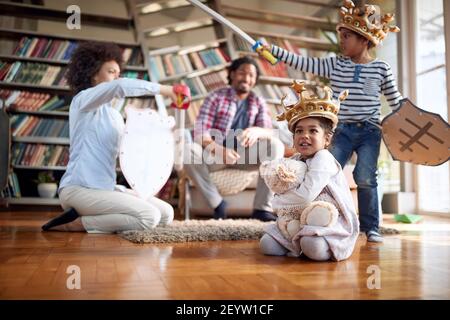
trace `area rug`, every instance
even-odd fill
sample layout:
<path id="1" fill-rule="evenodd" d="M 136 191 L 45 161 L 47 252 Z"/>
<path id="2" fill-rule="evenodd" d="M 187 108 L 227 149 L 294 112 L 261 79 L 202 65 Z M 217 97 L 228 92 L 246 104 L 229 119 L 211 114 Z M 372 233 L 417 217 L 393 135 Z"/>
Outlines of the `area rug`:
<path id="1" fill-rule="evenodd" d="M 379 228 L 379 232 L 384 235 L 387 235 L 400 234 L 400 231 L 394 228 L 384 227 L 380 226 Z"/>
<path id="2" fill-rule="evenodd" d="M 264 233 L 265 228 L 270 224 L 275 222 L 264 222 L 252 219 L 231 219 L 217 220 L 211 219 L 209 220 L 196 220 L 174 221 L 168 226 L 155 228 L 150 230 L 140 231 L 128 231 L 120 233 L 122 237 L 134 243 L 168 243 L 183 242 L 206 241 L 233 240 L 257 240 L 261 238 Z"/>

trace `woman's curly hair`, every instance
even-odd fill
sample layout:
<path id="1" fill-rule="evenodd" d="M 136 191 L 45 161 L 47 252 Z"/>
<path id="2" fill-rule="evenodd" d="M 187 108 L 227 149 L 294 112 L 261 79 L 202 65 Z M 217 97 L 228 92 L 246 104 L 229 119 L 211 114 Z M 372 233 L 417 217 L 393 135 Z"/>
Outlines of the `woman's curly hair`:
<path id="1" fill-rule="evenodd" d="M 74 93 L 75 94 L 83 90 L 93 86 L 92 79 L 99 71 L 104 63 L 110 61 L 115 60 L 122 68 L 123 59 L 121 50 L 119 46 L 113 43 L 105 43 L 90 41 L 81 43 L 74 52 L 71 58 L 66 75 L 67 81 Z"/>

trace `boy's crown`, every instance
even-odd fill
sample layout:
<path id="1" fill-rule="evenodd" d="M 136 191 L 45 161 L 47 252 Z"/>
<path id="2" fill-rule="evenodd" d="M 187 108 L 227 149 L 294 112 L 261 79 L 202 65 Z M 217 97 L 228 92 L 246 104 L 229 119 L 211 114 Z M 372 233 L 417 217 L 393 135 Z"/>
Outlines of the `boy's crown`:
<path id="1" fill-rule="evenodd" d="M 277 120 L 280 121 L 286 120 L 290 131 L 294 132 L 296 123 L 300 120 L 309 117 L 322 117 L 330 119 L 333 123 L 334 129 L 337 125 L 338 121 L 337 113 L 338 114 L 340 106 L 340 102 L 344 100 L 348 96 L 349 90 L 342 91 L 338 101 L 332 100 L 333 92 L 329 87 L 325 86 L 323 87 L 324 97 L 322 98 L 310 94 L 305 87 L 305 83 L 294 80 L 291 87 L 297 92 L 299 99 L 297 102 L 289 105 L 285 105 L 284 101 L 287 95 L 284 96 L 281 100 L 281 104 L 285 110 L 285 112 L 277 116 Z"/>
<path id="2" fill-rule="evenodd" d="M 376 46 L 386 37 L 388 32 L 398 32 L 401 30 L 396 26 L 388 26 L 388 24 L 394 20 L 394 14 L 387 13 L 382 16 L 381 21 L 377 21 L 376 16 L 376 10 L 374 5 L 366 5 L 362 8 L 355 8 L 354 3 L 350 0 L 345 0 L 343 5 L 340 10 L 340 21 L 337 26 L 337 30 L 343 27 L 351 30 L 363 36 L 370 41 Z"/>

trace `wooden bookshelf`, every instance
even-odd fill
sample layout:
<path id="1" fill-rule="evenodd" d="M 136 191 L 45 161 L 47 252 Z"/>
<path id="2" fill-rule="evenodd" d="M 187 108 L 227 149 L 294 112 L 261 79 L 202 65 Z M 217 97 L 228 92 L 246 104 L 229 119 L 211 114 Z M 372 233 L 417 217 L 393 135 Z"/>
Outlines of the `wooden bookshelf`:
<path id="1" fill-rule="evenodd" d="M 208 27 L 211 27 L 214 23 L 213 19 L 208 17 L 203 17 L 201 18 L 195 19 L 178 23 L 173 23 L 159 26 L 145 29 L 143 32 L 147 37 L 151 38 L 155 38 L 166 35 L 170 33 L 178 33 L 191 31 Z"/>
<path id="2" fill-rule="evenodd" d="M 16 39 L 24 36 L 33 37 L 42 37 L 62 40 L 81 41 L 104 41 L 107 39 L 99 39 L 91 37 L 71 36 L 66 36 L 58 35 L 47 33 L 28 30 L 4 28 L 0 28 L 0 37 L 10 38 L 14 38 Z M 141 45 L 138 42 L 128 41 L 118 41 L 114 39 L 106 40 L 110 41 L 120 46 L 131 47 L 136 47 Z"/>
<path id="3" fill-rule="evenodd" d="M 256 30 L 247 29 L 246 32 L 250 34 L 260 36 L 258 37 L 263 37 L 278 38 L 290 40 L 293 43 L 303 48 L 308 49 L 324 51 L 332 51 L 333 48 L 331 44 L 327 41 L 315 38 L 300 36 L 296 36 L 276 33 Z"/>
<path id="4" fill-rule="evenodd" d="M 24 137 L 13 137 L 12 140 L 13 142 L 34 143 L 51 144 L 64 145 L 68 145 L 71 143 L 70 142 L 69 138 L 48 137 L 40 137 L 26 136 Z"/>
<path id="5" fill-rule="evenodd" d="M 0 87 L 2 87 L 14 90 L 38 91 L 43 91 L 50 92 L 58 94 L 70 94 L 70 88 L 67 86 L 50 86 L 31 84 L 10 82 L 0 81 Z"/>
<path id="6" fill-rule="evenodd" d="M 26 4 L 6 1 L 0 1 L 0 6 L 2 9 L 2 14 L 18 17 L 62 21 L 66 21 L 68 16 L 67 12 L 64 10 L 51 9 L 41 5 Z M 129 17 L 124 18 L 120 17 L 101 15 L 86 13 L 83 12 L 82 16 L 84 22 L 92 25 L 97 25 L 106 26 L 110 28 L 122 28 L 126 27 L 130 28 L 133 24 L 133 20 Z"/>
<path id="7" fill-rule="evenodd" d="M 30 197 L 21 197 L 17 198 L 11 197 L 6 199 L 8 204 L 13 205 L 35 205 L 56 206 L 60 206 L 60 203 L 59 198 L 50 198 Z"/>
<path id="8" fill-rule="evenodd" d="M 169 77 L 159 79 L 158 82 L 164 83 L 167 82 L 172 82 L 180 79 L 197 77 L 211 73 L 222 70 L 226 68 L 231 64 L 229 63 L 225 64 L 224 64 L 208 67 L 204 69 L 200 70 L 196 70 L 191 72 L 187 72 Z"/>
<path id="9" fill-rule="evenodd" d="M 69 117 L 69 112 L 67 111 L 30 111 L 15 109 L 8 109 L 8 112 L 14 114 L 25 114 L 41 116 L 47 116 L 62 117 L 66 118 Z"/>
<path id="10" fill-rule="evenodd" d="M 336 22 L 330 22 L 326 19 L 308 16 L 299 15 L 256 9 L 250 9 L 243 7 L 228 5 L 222 5 L 222 8 L 227 17 L 244 20 L 254 21 L 261 23 L 281 25 L 301 29 L 313 29 L 315 30 L 320 29 L 326 31 L 334 31 L 336 27 Z"/>
<path id="11" fill-rule="evenodd" d="M 84 36 L 59 35 L 31 30 L 6 28 L 0 28 L 0 37 L 13 46 L 19 44 L 23 37 L 42 39 L 50 39 L 62 41 L 81 42 L 87 41 L 114 42 L 123 49 L 131 48 L 132 64 L 124 66 L 122 72 L 136 72 L 148 74 L 149 70 L 147 64 L 148 51 L 143 47 L 141 34 L 136 29 L 136 15 L 133 0 L 123 0 L 129 12 L 126 17 L 119 17 L 96 14 L 82 13 L 82 22 L 89 25 L 108 27 L 113 34 L 116 30 L 127 28 L 134 32 L 134 41 L 115 40 L 113 36 L 109 39 Z M 58 161 L 58 165 L 37 165 L 11 164 L 10 170 L 14 175 L 13 184 L 25 187 L 26 194 L 22 193 L 22 197 L 6 196 L 2 192 L 1 202 L 7 205 L 60 205 L 58 198 L 48 199 L 30 196 L 30 181 L 20 179 L 28 179 L 40 171 L 48 171 L 57 172 L 58 177 L 62 176 L 67 167 Z M 65 22 L 68 16 L 66 11 L 49 8 L 41 5 L 25 4 L 14 2 L 0 1 L 1 14 L 21 18 L 29 18 L 36 20 L 56 21 Z M 65 160 L 64 155 L 70 143 L 69 138 L 42 136 L 13 136 L 11 140 L 12 148 L 17 146 L 16 152 L 17 160 L 24 164 L 29 161 L 23 158 L 25 151 L 17 151 L 30 146 L 44 145 L 45 149 L 38 149 L 42 152 L 53 152 L 57 146 L 65 146 L 57 161 Z M 0 81 L 0 89 L 25 92 L 50 94 L 50 98 L 46 99 L 43 105 L 52 99 L 52 95 L 56 95 L 70 103 L 72 92 L 68 86 L 43 85 L 8 81 Z M 66 68 L 70 60 L 50 58 L 43 58 L 44 55 L 38 54 L 34 57 L 27 52 L 28 57 L 2 51 L 0 55 L 0 61 L 11 63 L 16 62 L 35 63 Z M 69 111 L 47 110 L 21 110 L 20 105 L 16 108 L 7 108 L 7 112 L 11 115 L 27 115 L 55 119 L 68 119 Z M 35 162 L 43 164 L 44 158 Z M 64 53 L 66 49 L 62 48 L 60 58 Z M 142 55 L 142 59 L 136 56 L 138 52 Z M 8 193 L 13 189 L 10 185 Z M 75 0 L 73 4 L 78 4 Z"/>
<path id="12" fill-rule="evenodd" d="M 31 57 L 27 57 L 12 55 L 8 55 L 0 54 L 0 60 L 11 61 L 17 61 L 32 62 L 49 64 L 56 65 L 66 66 L 69 64 L 69 60 L 58 60 L 42 58 Z M 142 71 L 146 72 L 149 70 L 144 66 L 139 66 L 125 65 L 123 69 L 123 71 Z"/>
<path id="13" fill-rule="evenodd" d="M 34 166 L 18 165 L 14 165 L 14 164 L 11 166 L 15 169 L 33 170 L 52 171 L 64 171 L 68 168 L 65 166 Z"/>

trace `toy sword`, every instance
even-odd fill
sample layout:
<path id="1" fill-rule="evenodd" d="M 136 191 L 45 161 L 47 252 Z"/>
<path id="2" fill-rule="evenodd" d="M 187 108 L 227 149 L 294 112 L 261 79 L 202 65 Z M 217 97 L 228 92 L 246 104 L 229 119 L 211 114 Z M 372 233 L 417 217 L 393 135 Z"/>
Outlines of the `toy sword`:
<path id="1" fill-rule="evenodd" d="M 230 29 L 247 42 L 251 44 L 253 50 L 257 52 L 268 61 L 273 65 L 274 65 L 278 62 L 277 58 L 272 55 L 270 51 L 265 48 L 260 41 L 256 41 L 246 33 L 227 19 L 222 16 L 202 3 L 198 0 L 186 0 L 195 6 L 199 8 L 211 16 L 220 23 L 224 25 Z"/>

